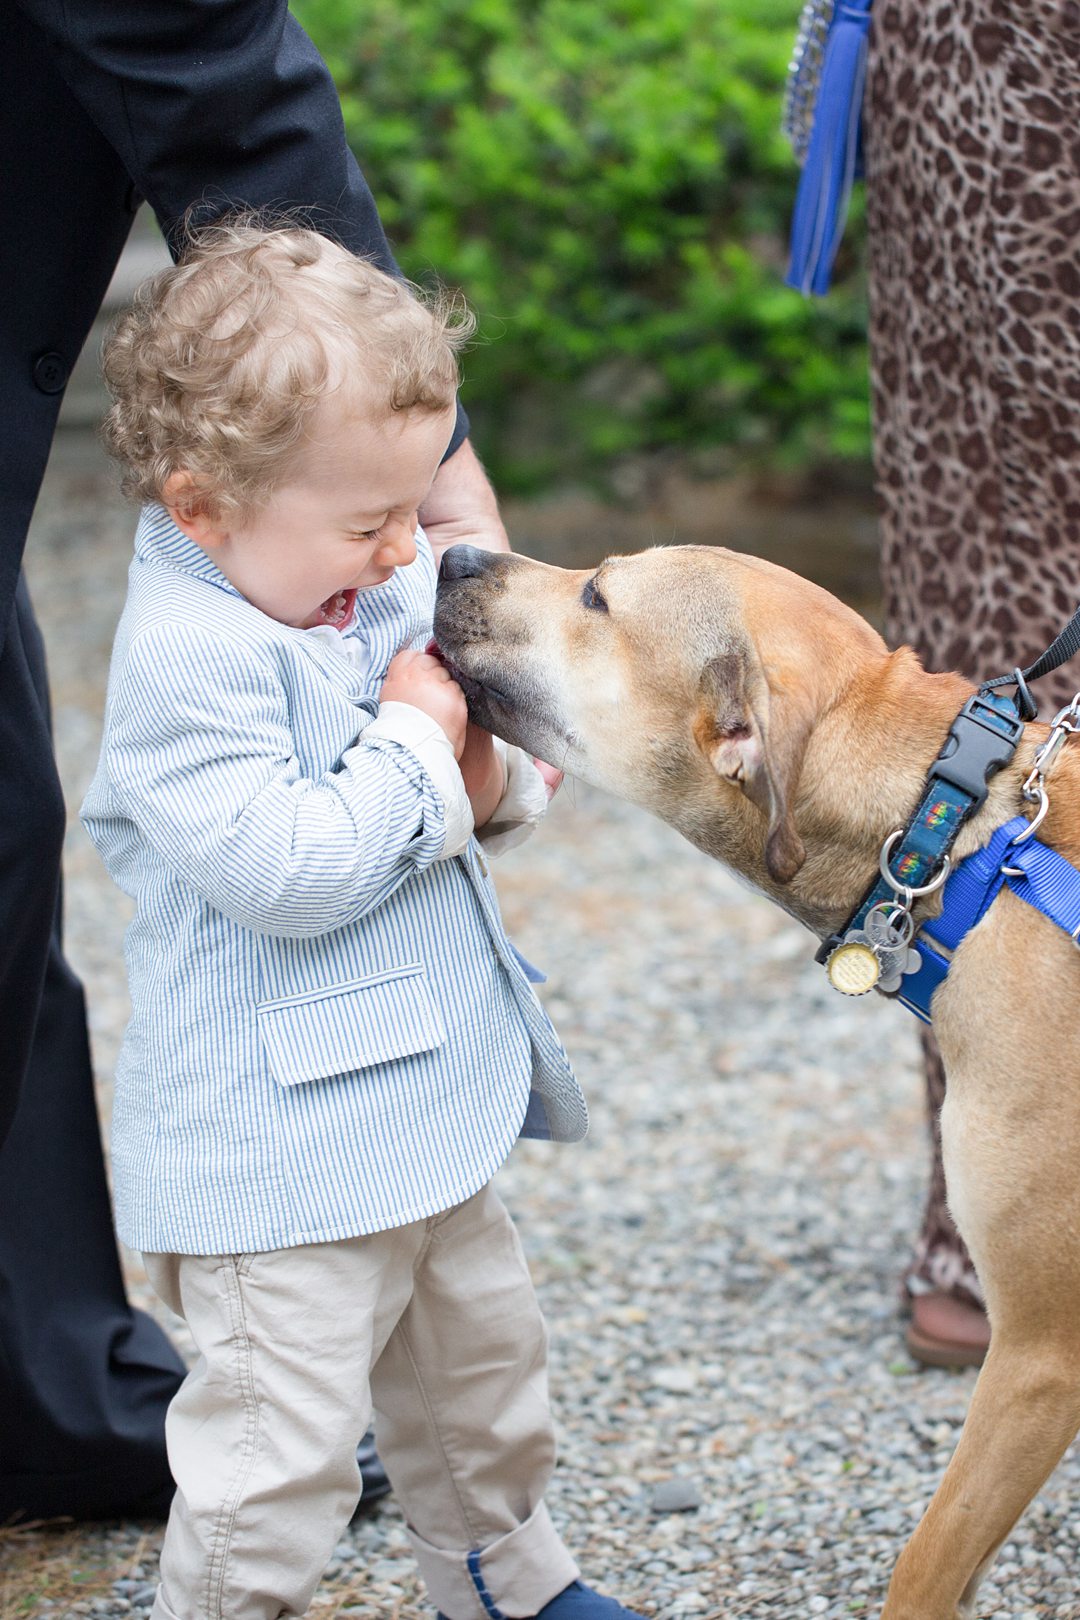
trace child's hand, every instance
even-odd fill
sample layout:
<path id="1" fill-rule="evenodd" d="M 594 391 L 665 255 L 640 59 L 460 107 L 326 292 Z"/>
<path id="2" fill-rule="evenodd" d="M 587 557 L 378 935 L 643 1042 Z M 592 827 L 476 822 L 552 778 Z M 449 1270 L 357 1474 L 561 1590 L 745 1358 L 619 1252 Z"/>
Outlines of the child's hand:
<path id="1" fill-rule="evenodd" d="M 452 745 L 456 759 L 461 760 L 466 741 L 467 707 L 463 692 L 439 659 L 429 654 L 413 650 L 404 650 L 391 659 L 380 693 L 380 702 L 396 701 L 409 704 L 425 713 L 442 728 Z"/>
<path id="2" fill-rule="evenodd" d="M 467 725 L 464 748 L 458 759 L 459 766 L 473 811 L 475 827 L 481 828 L 490 820 L 506 789 L 506 775 L 504 763 L 495 750 L 492 735 L 471 721 Z"/>
<path id="3" fill-rule="evenodd" d="M 562 770 L 534 757 L 533 762 L 542 777 L 549 802 L 558 791 L 564 779 L 564 774 Z"/>

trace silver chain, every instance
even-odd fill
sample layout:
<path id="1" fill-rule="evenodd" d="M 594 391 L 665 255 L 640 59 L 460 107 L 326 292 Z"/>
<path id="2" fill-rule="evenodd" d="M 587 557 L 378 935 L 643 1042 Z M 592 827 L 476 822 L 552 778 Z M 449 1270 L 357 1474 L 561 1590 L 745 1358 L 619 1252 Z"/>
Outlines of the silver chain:
<path id="1" fill-rule="evenodd" d="M 811 134 L 827 36 L 834 8 L 834 0 L 805 0 L 800 16 L 785 87 L 781 127 L 782 132 L 790 142 L 800 166 L 805 162 Z"/>

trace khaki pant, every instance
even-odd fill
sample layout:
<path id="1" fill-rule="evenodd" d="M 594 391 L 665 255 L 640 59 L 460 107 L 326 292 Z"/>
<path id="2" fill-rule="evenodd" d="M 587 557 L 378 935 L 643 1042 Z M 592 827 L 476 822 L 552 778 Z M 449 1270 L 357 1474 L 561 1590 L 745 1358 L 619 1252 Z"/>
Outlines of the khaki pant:
<path id="1" fill-rule="evenodd" d="M 550 1522 L 542 1497 L 555 1460 L 546 1373 L 546 1333 L 516 1232 L 491 1187 L 442 1215 L 372 1236 L 251 1255 L 204 1257 L 147 1255 L 146 1266 L 156 1292 L 187 1321 L 201 1354 L 169 1409 L 166 1438 L 177 1490 L 161 1556 L 161 1585 L 151 1620 L 290 1620 L 303 1614 L 360 1493 L 355 1448 L 375 1409 L 379 1449 L 402 1507 L 431 1600 L 452 1620 L 531 1616 L 577 1576 L 578 1570 Z"/>

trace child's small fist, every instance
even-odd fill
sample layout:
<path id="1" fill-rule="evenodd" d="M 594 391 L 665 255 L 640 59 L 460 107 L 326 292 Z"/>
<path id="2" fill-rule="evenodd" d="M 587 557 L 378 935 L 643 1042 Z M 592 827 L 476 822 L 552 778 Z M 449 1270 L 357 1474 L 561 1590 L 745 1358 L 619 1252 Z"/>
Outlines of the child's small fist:
<path id="1" fill-rule="evenodd" d="M 425 652 L 406 650 L 392 658 L 380 692 L 380 702 L 396 701 L 412 705 L 435 721 L 446 734 L 459 760 L 464 747 L 468 715 L 464 694 L 440 660 Z"/>

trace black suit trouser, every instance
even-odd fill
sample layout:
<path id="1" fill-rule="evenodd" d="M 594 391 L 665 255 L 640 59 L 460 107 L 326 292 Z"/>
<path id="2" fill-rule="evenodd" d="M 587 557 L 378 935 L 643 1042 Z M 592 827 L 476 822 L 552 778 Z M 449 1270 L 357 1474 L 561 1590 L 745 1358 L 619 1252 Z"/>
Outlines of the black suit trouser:
<path id="1" fill-rule="evenodd" d="M 85 340 L 130 227 L 132 198 L 129 174 L 68 91 L 30 24 L 6 7 L 5 52 L 0 67 L 0 386 L 0 876 L 0 1140 L 0 1324 L 0 1524 L 17 1514 L 95 1516 L 141 1507 L 160 1512 L 172 1492 L 164 1449 L 164 1411 L 183 1374 L 182 1364 L 158 1327 L 126 1301 L 113 1231 L 95 1105 L 82 989 L 61 955 L 59 877 L 65 811 L 52 751 L 43 649 L 24 583 L 17 583 L 25 536 L 49 450 L 63 380 L 57 361 L 71 364 Z"/>

